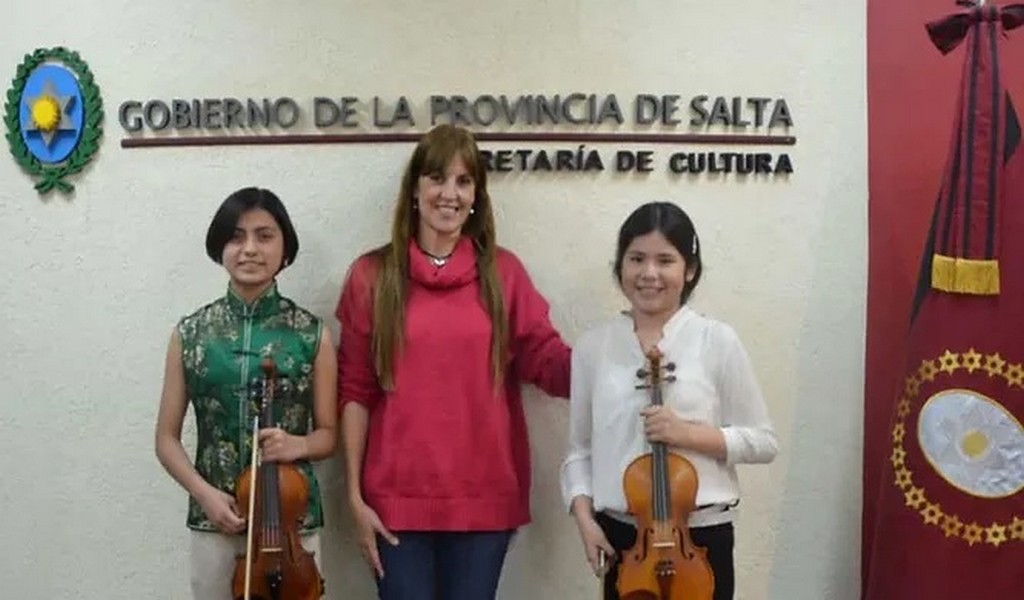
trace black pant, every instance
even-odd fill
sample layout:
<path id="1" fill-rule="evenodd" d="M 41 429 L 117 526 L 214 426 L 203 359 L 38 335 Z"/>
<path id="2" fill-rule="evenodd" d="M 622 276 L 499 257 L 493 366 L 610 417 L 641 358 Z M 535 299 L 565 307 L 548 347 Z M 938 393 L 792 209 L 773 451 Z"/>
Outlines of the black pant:
<path id="1" fill-rule="evenodd" d="M 690 529 L 690 535 L 694 544 L 707 549 L 707 559 L 713 572 L 715 581 L 713 600 L 733 600 L 734 592 L 734 566 L 733 562 L 734 532 L 732 522 L 723 524 Z M 616 563 L 612 564 L 604 580 L 604 600 L 620 600 L 617 589 L 618 571 L 616 566 L 622 557 L 622 551 L 632 547 L 636 540 L 637 532 L 634 526 L 597 512 L 596 519 L 609 542 L 617 552 Z"/>

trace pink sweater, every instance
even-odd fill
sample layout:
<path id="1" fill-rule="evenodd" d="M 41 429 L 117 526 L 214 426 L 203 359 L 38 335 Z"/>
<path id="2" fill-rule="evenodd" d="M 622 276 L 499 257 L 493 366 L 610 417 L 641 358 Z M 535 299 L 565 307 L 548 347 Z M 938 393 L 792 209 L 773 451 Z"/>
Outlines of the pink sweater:
<path id="1" fill-rule="evenodd" d="M 390 530 L 455 531 L 512 529 L 530 522 L 530 449 L 520 390 L 522 382 L 533 383 L 551 395 L 568 398 L 570 377 L 570 350 L 550 323 L 547 303 L 537 291 L 516 255 L 499 248 L 497 263 L 509 325 L 510 354 L 503 387 L 494 393 L 490 353 L 491 324 L 481 297 L 472 241 L 463 237 L 445 267 L 436 268 L 414 243 L 409 245 L 410 281 L 405 317 L 405 344 L 396 362 L 394 392 L 384 393 L 374 372 L 371 352 L 372 296 L 377 264 L 374 256 L 364 255 L 352 265 L 335 311 L 342 327 L 339 354 L 339 403 L 358 402 L 370 410 L 368 438 L 362 473 L 362 495 Z"/>

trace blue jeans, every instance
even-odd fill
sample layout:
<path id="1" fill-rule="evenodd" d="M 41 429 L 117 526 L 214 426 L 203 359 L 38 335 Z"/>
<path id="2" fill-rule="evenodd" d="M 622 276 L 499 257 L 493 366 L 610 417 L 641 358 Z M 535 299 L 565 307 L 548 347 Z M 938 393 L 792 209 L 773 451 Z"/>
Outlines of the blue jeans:
<path id="1" fill-rule="evenodd" d="M 379 600 L 494 600 L 505 557 L 513 531 L 491 532 L 395 532 L 400 544 L 393 546 L 378 536 L 378 547 L 385 576 L 377 581 Z"/>

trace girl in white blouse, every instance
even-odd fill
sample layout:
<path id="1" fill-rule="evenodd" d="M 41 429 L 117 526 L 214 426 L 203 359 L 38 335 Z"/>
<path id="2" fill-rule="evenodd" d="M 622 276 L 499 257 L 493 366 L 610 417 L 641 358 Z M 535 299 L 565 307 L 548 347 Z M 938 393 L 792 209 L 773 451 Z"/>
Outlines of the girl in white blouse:
<path id="1" fill-rule="evenodd" d="M 661 442 L 693 463 L 698 475 L 697 508 L 688 520 L 693 543 L 706 549 L 715 580 L 714 600 L 732 600 L 734 592 L 733 555 L 733 521 L 740 496 L 735 465 L 742 463 L 769 463 L 777 454 L 777 442 L 761 392 L 746 353 L 734 330 L 728 325 L 692 311 L 685 303 L 700 279 L 702 269 L 698 237 L 689 216 L 675 204 L 658 202 L 642 205 L 627 218 L 619 231 L 614 274 L 632 309 L 585 332 L 575 344 L 572 359 L 570 445 L 561 473 L 563 498 L 577 522 L 587 559 L 598 576 L 604 576 L 605 600 L 617 600 L 617 570 L 601 563 L 601 551 L 614 561 L 635 542 L 636 532 L 623 490 L 623 473 L 634 458 L 651 451 L 648 442 Z M 663 384 L 663 406 L 651 407 L 648 389 L 637 389 L 637 370 L 646 366 L 645 354 L 655 346 L 674 367 L 675 381 Z"/>

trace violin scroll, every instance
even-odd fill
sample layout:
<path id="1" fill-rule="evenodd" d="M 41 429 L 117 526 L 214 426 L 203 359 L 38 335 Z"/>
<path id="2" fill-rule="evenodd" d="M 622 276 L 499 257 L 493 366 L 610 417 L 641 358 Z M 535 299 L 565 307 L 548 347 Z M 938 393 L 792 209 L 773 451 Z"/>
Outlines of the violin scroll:
<path id="1" fill-rule="evenodd" d="M 654 347 L 647 354 L 647 366 L 639 368 L 636 373 L 636 377 L 644 382 L 636 385 L 636 389 L 650 389 L 659 387 L 663 383 L 670 383 L 676 381 L 676 376 L 673 374 L 676 369 L 676 364 L 673 362 L 662 364 L 664 356 L 658 348 Z"/>

